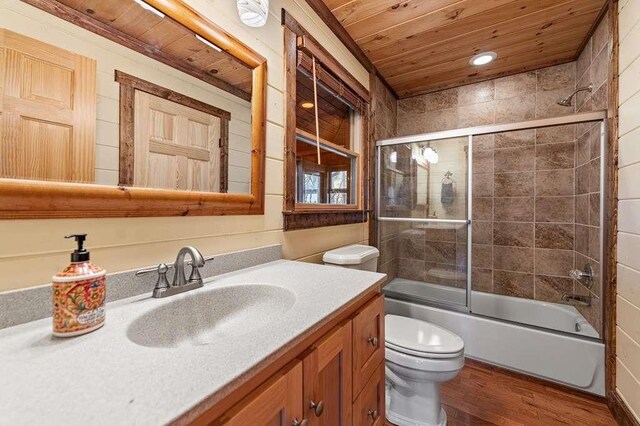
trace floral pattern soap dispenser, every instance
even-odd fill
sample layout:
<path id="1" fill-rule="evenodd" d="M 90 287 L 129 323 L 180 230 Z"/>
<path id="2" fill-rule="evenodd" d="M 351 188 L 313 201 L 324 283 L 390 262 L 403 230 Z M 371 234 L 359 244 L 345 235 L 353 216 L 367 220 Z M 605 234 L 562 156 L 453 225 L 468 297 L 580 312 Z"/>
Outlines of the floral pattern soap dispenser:
<path id="1" fill-rule="evenodd" d="M 105 315 L 106 271 L 90 262 L 90 252 L 83 247 L 87 234 L 73 234 L 65 236 L 65 238 L 74 238 L 77 244 L 76 250 L 71 253 L 71 264 L 52 278 L 53 284 L 53 335 L 63 337 L 69 337 L 84 334 L 97 329 L 104 325 Z"/>

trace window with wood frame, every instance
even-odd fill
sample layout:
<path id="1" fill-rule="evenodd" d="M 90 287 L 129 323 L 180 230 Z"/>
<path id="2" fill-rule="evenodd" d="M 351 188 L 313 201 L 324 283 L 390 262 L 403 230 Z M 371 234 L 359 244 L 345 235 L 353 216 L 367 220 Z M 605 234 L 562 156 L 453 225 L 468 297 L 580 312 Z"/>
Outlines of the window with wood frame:
<path id="1" fill-rule="evenodd" d="M 283 23 L 285 27 L 286 73 L 286 139 L 284 230 L 363 222 L 367 220 L 367 152 L 369 93 L 344 67 L 321 46 L 287 13 L 283 10 Z"/>

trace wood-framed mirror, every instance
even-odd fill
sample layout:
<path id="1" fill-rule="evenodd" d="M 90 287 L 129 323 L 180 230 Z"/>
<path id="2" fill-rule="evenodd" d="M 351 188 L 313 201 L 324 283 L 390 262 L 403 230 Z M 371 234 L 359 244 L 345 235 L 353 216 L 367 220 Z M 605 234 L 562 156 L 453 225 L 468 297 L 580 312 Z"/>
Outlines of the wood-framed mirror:
<path id="1" fill-rule="evenodd" d="M 0 219 L 27 218 L 103 217 L 264 214 L 264 193 L 266 109 L 266 59 L 180 0 L 24 0 L 6 3 L 0 17 Z"/>

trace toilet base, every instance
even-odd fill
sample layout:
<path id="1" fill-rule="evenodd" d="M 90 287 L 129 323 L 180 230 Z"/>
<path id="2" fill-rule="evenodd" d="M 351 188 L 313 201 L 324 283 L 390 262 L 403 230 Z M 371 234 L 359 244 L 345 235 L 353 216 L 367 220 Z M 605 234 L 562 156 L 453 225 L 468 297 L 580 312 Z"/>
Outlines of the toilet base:
<path id="1" fill-rule="evenodd" d="M 446 426 L 447 422 L 447 415 L 444 409 L 441 406 L 440 413 L 440 420 L 438 424 L 425 423 L 419 422 L 413 419 L 409 419 L 405 417 L 393 412 L 389 410 L 386 413 L 386 419 L 393 424 L 397 426 Z"/>

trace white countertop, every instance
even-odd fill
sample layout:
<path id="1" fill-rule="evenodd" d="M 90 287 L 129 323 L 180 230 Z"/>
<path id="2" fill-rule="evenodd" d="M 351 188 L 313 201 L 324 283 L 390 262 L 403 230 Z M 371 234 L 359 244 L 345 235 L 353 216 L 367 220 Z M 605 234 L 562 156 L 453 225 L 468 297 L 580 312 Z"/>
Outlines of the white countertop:
<path id="1" fill-rule="evenodd" d="M 168 423 L 189 410 L 205 399 L 216 400 L 228 392 L 228 385 L 284 347 L 300 338 L 302 334 L 363 293 L 380 283 L 385 275 L 342 268 L 282 260 L 207 279 L 203 288 L 164 299 L 152 299 L 149 294 L 121 300 L 107 305 L 106 326 L 89 334 L 71 338 L 56 338 L 52 336 L 50 318 L 0 330 L 0 425 L 155 425 Z M 269 284 L 288 289 L 296 296 L 292 306 L 265 327 L 225 339 L 225 344 L 185 345 L 168 348 L 142 346 L 132 342 L 126 335 L 134 320 L 158 307 L 181 298 L 197 298 L 202 292 L 239 284 Z"/>

